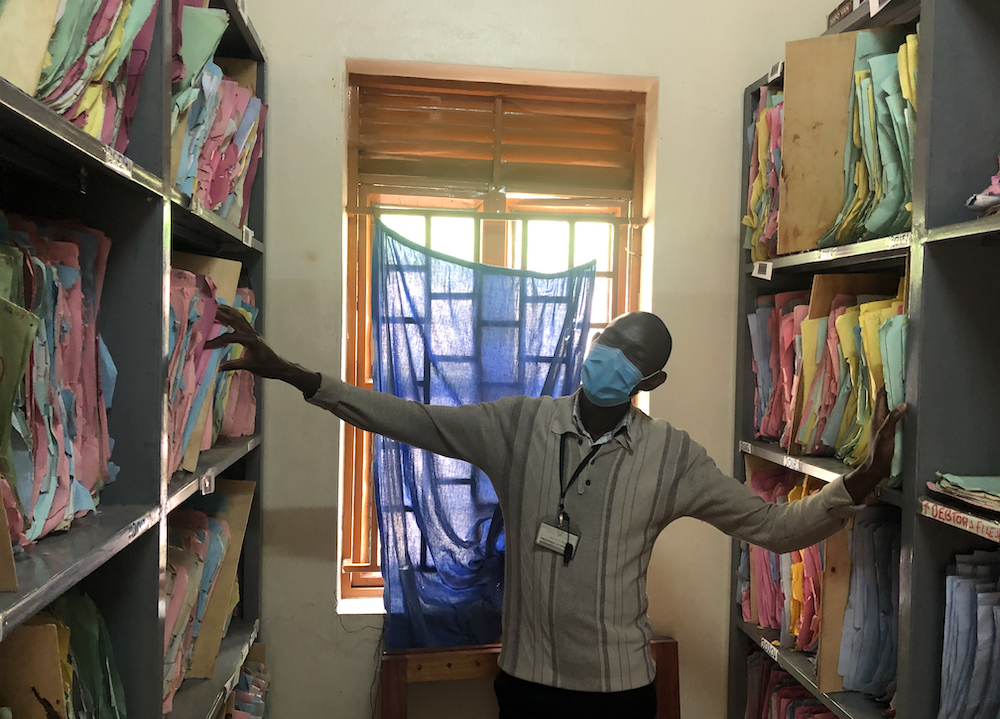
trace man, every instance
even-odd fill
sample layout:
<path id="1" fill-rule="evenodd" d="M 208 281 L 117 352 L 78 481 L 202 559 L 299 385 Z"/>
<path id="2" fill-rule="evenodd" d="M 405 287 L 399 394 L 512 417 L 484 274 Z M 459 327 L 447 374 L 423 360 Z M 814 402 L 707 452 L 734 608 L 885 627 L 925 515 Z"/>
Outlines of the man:
<path id="1" fill-rule="evenodd" d="M 663 383 L 672 340 L 662 320 L 649 313 L 630 313 L 617 318 L 597 337 L 583 366 L 581 390 L 566 398 L 509 397 L 494 402 L 456 407 L 429 406 L 348 385 L 331 377 L 311 372 L 280 358 L 236 311 L 220 306 L 218 317 L 234 330 L 210 343 L 211 348 L 237 343 L 245 347 L 243 358 L 222 364 L 222 370 L 242 369 L 296 386 L 307 399 L 353 425 L 432 452 L 468 461 L 483 470 L 496 488 L 506 527 L 506 565 L 501 673 L 495 684 L 502 719 L 654 718 L 656 713 L 655 670 L 649 647 L 653 629 L 647 617 L 646 574 L 655 538 L 666 525 L 682 515 L 702 519 L 730 535 L 781 553 L 811 545 L 838 531 L 856 506 L 890 473 L 895 425 L 906 407 L 901 405 L 888 414 L 884 392 L 878 399 L 867 463 L 810 497 L 783 505 L 770 504 L 718 469 L 703 449 L 683 431 L 639 411 L 630 401 L 639 391 L 651 391 Z"/>

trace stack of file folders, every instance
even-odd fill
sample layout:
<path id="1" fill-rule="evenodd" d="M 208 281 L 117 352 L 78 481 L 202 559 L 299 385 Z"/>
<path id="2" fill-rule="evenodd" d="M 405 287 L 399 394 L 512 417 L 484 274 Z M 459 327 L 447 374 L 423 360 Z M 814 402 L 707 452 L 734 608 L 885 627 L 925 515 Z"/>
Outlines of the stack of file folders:
<path id="1" fill-rule="evenodd" d="M 745 719 L 835 719 L 836 715 L 828 709 L 804 687 L 796 682 L 792 675 L 782 669 L 762 651 L 756 649 L 747 658 L 747 680 L 748 692 Z"/>
<path id="2" fill-rule="evenodd" d="M 227 712 L 227 716 L 233 719 L 251 719 L 265 716 L 266 702 L 266 695 L 271 679 L 262 663 L 248 660 L 242 668 L 239 681 L 234 693 L 233 710 L 231 714 Z"/>
<path id="3" fill-rule="evenodd" d="M 7 364 L 0 383 L 0 487 L 13 545 L 23 547 L 50 533 L 68 529 L 74 519 L 94 510 L 102 487 L 116 478 L 118 468 L 110 460 L 113 444 L 108 432 L 108 415 L 118 373 L 98 331 L 102 289 L 111 242 L 104 234 L 75 223 L 34 221 L 0 213 L 0 350 Z"/>
<path id="4" fill-rule="evenodd" d="M 76 590 L 71 590 L 11 633 L 0 646 L 0 693 L 8 703 L 12 718 L 38 716 L 57 717 L 62 716 L 98 719 L 126 719 L 124 689 L 119 677 L 109 635 L 103 618 L 90 598 Z"/>
<path id="5" fill-rule="evenodd" d="M 949 567 L 946 582 L 946 606 L 941 676 L 941 696 L 938 719 L 959 719 L 963 717 L 995 717 L 1000 715 L 1000 552 L 975 551 L 971 554 L 956 556 L 955 563 Z"/>
<path id="6" fill-rule="evenodd" d="M 744 230 L 744 248 L 751 250 L 751 260 L 756 261 L 766 260 L 776 255 L 780 195 L 782 123 L 783 115 L 783 94 L 765 85 L 761 90 L 753 125 L 748 130 L 748 140 L 750 149 L 749 192 L 746 215 L 743 220 Z"/>
<path id="7" fill-rule="evenodd" d="M 173 697 L 184 678 L 198 638 L 202 622 L 230 541 L 230 531 L 227 523 L 196 510 L 178 510 L 170 515 L 169 523 L 166 594 L 167 614 L 165 629 L 164 713 L 171 712 Z"/>
<path id="8" fill-rule="evenodd" d="M 856 467 L 866 458 L 870 425 L 878 392 L 885 386 L 890 407 L 904 401 L 906 324 L 904 285 L 895 275 L 852 275 L 816 275 L 811 292 L 795 291 L 759 297 L 756 310 L 748 316 L 756 384 L 754 425 L 757 438 L 776 441 L 790 454 L 835 455 Z M 898 484 L 902 429 L 898 430 L 892 484 Z"/>
<path id="9" fill-rule="evenodd" d="M 171 474 L 181 468 L 193 472 L 199 450 L 211 447 L 218 436 L 241 436 L 253 433 L 256 410 L 252 375 L 246 372 L 217 373 L 220 362 L 240 355 L 242 347 L 208 350 L 204 344 L 226 331 L 216 318 L 218 304 L 233 304 L 252 324 L 257 318 L 253 292 L 245 288 L 220 288 L 210 275 L 179 269 L 175 266 L 171 273 L 171 288 L 168 380 L 169 420 L 169 467 Z M 239 264 L 217 259 L 216 264 L 229 268 L 233 286 L 239 274 Z"/>
<path id="10" fill-rule="evenodd" d="M 928 489 L 978 508 L 1000 513 L 1000 477 L 992 476 L 961 476 L 952 474 L 938 473 L 936 483 L 928 482 Z"/>
<path id="11" fill-rule="evenodd" d="M 154 35 L 158 0 L 6 0 L 0 4 L 0 75 L 94 137 L 123 153 L 128 144 L 129 128 L 137 108 L 140 89 Z"/>
<path id="12" fill-rule="evenodd" d="M 888 236 L 908 230 L 911 225 L 913 188 L 912 170 L 916 132 L 918 35 L 912 34 L 904 37 L 895 32 L 862 32 L 857 35 L 852 91 L 849 104 L 849 129 L 844 152 L 844 205 L 835 223 L 819 241 L 820 248 Z"/>
<path id="13" fill-rule="evenodd" d="M 813 652 L 818 644 L 824 557 L 821 545 L 813 545 L 802 550 L 779 555 L 760 547 L 743 542 L 741 546 L 739 590 L 743 620 L 767 628 L 780 630 L 780 640 L 783 647 Z M 819 490 L 823 484 L 774 465 L 748 472 L 748 484 L 754 492 L 769 502 L 779 504 L 797 501 Z"/>
<path id="14" fill-rule="evenodd" d="M 1000 171 L 998 174 L 993 176 L 990 184 L 985 190 L 970 197 L 966 204 L 971 209 L 981 213 L 984 216 L 1000 213 Z"/>
<path id="15" fill-rule="evenodd" d="M 263 151 L 263 141 L 267 107 L 256 96 L 256 64 L 251 61 L 213 58 L 229 20 L 225 11 L 207 7 L 199 0 L 174 0 L 174 89 L 172 114 L 174 182 L 177 189 L 194 202 L 218 214 L 236 226 L 245 225 L 251 191 Z"/>
<path id="16" fill-rule="evenodd" d="M 880 701 L 889 701 L 894 696 L 898 646 L 900 533 L 899 512 L 892 507 L 867 507 L 859 513 L 850 532 L 851 578 L 847 607 L 844 614 L 838 668 L 845 690 L 861 692 Z"/>

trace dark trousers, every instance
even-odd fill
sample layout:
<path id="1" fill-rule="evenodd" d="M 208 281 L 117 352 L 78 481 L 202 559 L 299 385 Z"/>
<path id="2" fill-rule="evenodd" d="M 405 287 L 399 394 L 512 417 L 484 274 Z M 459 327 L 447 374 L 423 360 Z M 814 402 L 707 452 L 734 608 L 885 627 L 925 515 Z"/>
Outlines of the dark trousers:
<path id="1" fill-rule="evenodd" d="M 655 688 L 653 684 L 627 691 L 609 693 L 574 691 L 546 686 L 525 681 L 501 671 L 494 684 L 499 706 L 499 719 L 655 719 L 657 708 Z"/>

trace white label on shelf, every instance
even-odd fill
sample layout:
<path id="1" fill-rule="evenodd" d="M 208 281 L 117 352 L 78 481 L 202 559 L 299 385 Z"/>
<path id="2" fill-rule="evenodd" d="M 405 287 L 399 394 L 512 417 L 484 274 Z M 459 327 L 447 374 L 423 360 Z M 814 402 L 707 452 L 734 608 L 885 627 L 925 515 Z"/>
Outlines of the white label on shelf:
<path id="1" fill-rule="evenodd" d="M 242 241 L 247 247 L 251 247 L 254 239 L 254 231 L 249 227 L 244 225 L 242 228 Z"/>
<path id="2" fill-rule="evenodd" d="M 226 683 L 224 690 L 224 694 L 227 699 L 229 695 L 233 691 L 238 681 L 242 666 L 242 661 L 239 667 Z"/>
<path id="3" fill-rule="evenodd" d="M 134 164 L 132 160 L 108 145 L 105 145 L 105 164 L 108 168 L 132 180 Z"/>
<path id="4" fill-rule="evenodd" d="M 768 83 L 772 82 L 781 77 L 783 73 L 784 65 L 784 61 L 779 62 L 774 64 L 771 68 L 768 75 Z"/>
<path id="5" fill-rule="evenodd" d="M 768 640 L 765 638 L 761 638 L 760 643 L 761 648 L 767 653 L 769 657 L 775 661 L 778 661 L 779 649 Z"/>
<path id="6" fill-rule="evenodd" d="M 888 244 L 890 249 L 897 249 L 903 247 L 907 247 L 911 244 L 912 232 L 905 232 L 893 236 L 889 238 L 889 242 Z"/>
<path id="7" fill-rule="evenodd" d="M 801 460 L 795 457 L 784 455 L 782 461 L 783 466 L 793 471 L 800 472 L 804 472 Z"/>
<path id="8" fill-rule="evenodd" d="M 246 0 L 238 0 L 237 5 L 238 11 L 241 16 L 245 19 L 247 15 L 246 4 Z"/>
<path id="9" fill-rule="evenodd" d="M 922 515 L 964 530 L 995 542 L 1000 543 L 1000 522 L 983 518 L 954 509 L 926 499 L 921 499 L 921 511 Z"/>
<path id="10" fill-rule="evenodd" d="M 837 253 L 833 250 L 824 250 L 819 253 L 818 258 L 819 261 L 827 261 L 835 259 L 837 257 Z"/>
<path id="11" fill-rule="evenodd" d="M 215 493 L 216 477 L 216 472 L 214 469 L 210 469 L 202 475 L 200 483 L 201 495 L 207 495 Z"/>
<path id="12" fill-rule="evenodd" d="M 873 17 L 885 7 L 891 0 L 869 0 L 870 17 Z"/>
<path id="13" fill-rule="evenodd" d="M 202 214 L 204 209 L 201 201 L 196 197 L 192 197 L 189 208 L 193 214 Z"/>
<path id="14" fill-rule="evenodd" d="M 740 441 L 739 446 L 740 452 L 746 454 L 752 454 L 753 447 L 750 442 L 744 441 Z"/>
<path id="15" fill-rule="evenodd" d="M 773 269 L 773 263 L 768 261 L 754 262 L 752 274 L 753 277 L 770 281 L 772 277 Z"/>

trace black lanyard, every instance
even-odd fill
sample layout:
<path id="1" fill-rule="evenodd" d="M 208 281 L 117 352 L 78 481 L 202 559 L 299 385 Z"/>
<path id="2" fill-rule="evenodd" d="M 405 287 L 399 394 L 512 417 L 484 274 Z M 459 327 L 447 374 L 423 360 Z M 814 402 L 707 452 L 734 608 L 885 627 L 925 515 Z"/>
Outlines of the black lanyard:
<path id="1" fill-rule="evenodd" d="M 564 522 L 569 525 L 569 517 L 565 512 L 565 499 L 568 491 L 579 478 L 586 466 L 606 443 L 594 445 L 586 456 L 574 471 L 568 483 L 565 482 L 565 459 L 567 435 L 561 435 L 559 466 L 560 492 L 559 508 L 557 519 L 561 527 Z M 626 431 L 626 427 L 622 426 L 614 435 L 615 438 Z"/>

